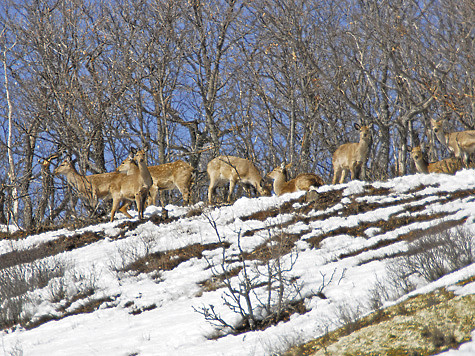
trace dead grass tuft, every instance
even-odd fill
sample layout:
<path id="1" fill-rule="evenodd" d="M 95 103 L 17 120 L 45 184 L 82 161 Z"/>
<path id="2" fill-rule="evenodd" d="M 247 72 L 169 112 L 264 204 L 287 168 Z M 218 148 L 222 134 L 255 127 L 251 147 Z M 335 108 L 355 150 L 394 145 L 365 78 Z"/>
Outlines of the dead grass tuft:
<path id="1" fill-rule="evenodd" d="M 70 236 L 61 236 L 54 240 L 49 241 L 38 246 L 24 251 L 16 251 L 16 250 L 0 255 L 0 269 L 2 269 L 26 263 L 30 263 L 36 260 L 51 256 L 54 256 L 63 252 L 73 250 L 96 242 L 105 238 L 106 237 L 96 232 L 87 231 L 81 234 L 77 234 Z"/>
<path id="2" fill-rule="evenodd" d="M 264 330 L 271 326 L 276 325 L 280 322 L 285 322 L 289 321 L 291 316 L 297 313 L 301 315 L 305 314 L 308 310 L 305 305 L 303 300 L 299 300 L 290 302 L 282 311 L 279 315 L 272 314 L 270 317 L 260 320 L 256 320 L 257 326 L 254 330 Z M 245 333 L 251 331 L 251 329 L 248 320 L 243 320 L 241 324 L 237 326 L 235 331 L 233 334 L 237 335 Z"/>
<path id="3" fill-rule="evenodd" d="M 73 311 L 64 313 L 60 316 L 54 316 L 50 314 L 43 315 L 42 317 L 34 320 L 24 325 L 25 328 L 29 330 L 37 327 L 50 321 L 55 321 L 63 319 L 69 316 L 82 314 L 91 313 L 95 311 L 105 303 L 110 303 L 114 302 L 114 298 L 110 297 L 104 297 L 102 298 L 94 298 L 90 299 L 85 302 L 79 307 Z M 88 297 L 88 295 L 78 295 L 63 306 L 63 311 L 67 308 L 75 301 Z"/>
<path id="4" fill-rule="evenodd" d="M 243 258 L 247 260 L 259 260 L 265 262 L 276 258 L 276 255 L 281 256 L 288 254 L 294 247 L 296 242 L 300 240 L 301 236 L 309 231 L 305 230 L 297 234 L 281 233 L 269 239 L 264 243 L 256 247 L 252 252 L 248 253 L 243 253 Z"/>
<path id="5" fill-rule="evenodd" d="M 288 213 L 295 213 L 295 209 L 292 206 L 296 203 L 305 204 L 305 196 L 299 197 L 301 198 L 291 200 L 283 204 L 279 207 L 267 210 L 254 213 L 248 216 L 241 217 L 241 221 L 255 220 L 264 221 L 269 218 L 279 216 L 277 215 Z"/>
<path id="6" fill-rule="evenodd" d="M 148 273 L 158 271 L 171 270 L 178 266 L 179 264 L 192 258 L 202 258 L 203 251 L 208 250 L 213 250 L 219 248 L 228 248 L 231 244 L 224 242 L 223 243 L 195 244 L 178 249 L 166 251 L 167 252 L 159 252 L 150 254 L 134 262 L 125 268 L 125 270 L 129 270 L 138 273 Z"/>
<path id="7" fill-rule="evenodd" d="M 215 291 L 223 287 L 225 287 L 224 281 L 238 275 L 242 269 L 242 266 L 240 266 L 225 272 L 227 273 L 216 274 L 211 277 L 211 278 L 201 282 L 199 284 L 203 289 L 203 291 L 207 292 L 211 291 Z"/>

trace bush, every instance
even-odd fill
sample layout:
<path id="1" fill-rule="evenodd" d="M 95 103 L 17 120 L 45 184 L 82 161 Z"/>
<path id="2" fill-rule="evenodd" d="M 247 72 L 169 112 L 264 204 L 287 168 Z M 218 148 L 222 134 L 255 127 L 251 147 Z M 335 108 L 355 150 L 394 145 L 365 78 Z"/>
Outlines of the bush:
<path id="1" fill-rule="evenodd" d="M 215 278 L 221 281 L 224 288 L 222 296 L 223 305 L 239 316 L 240 322 L 232 323 L 223 319 L 213 305 L 204 306 L 193 309 L 204 316 L 206 321 L 213 325 L 219 332 L 219 336 L 228 333 L 238 334 L 246 331 L 262 329 L 287 319 L 291 313 L 297 312 L 301 313 L 305 312 L 301 294 L 301 283 L 291 273 L 298 256 L 292 253 L 288 256 L 283 256 L 286 249 L 288 237 L 280 231 L 269 231 L 267 260 L 251 259 L 249 253 L 244 252 L 241 245 L 241 235 L 238 231 L 237 243 L 238 255 L 236 264 L 230 264 L 223 238 L 220 235 L 216 223 L 211 217 L 207 217 L 217 236 L 219 243 L 223 245 L 221 265 L 214 265 L 210 260 L 208 262 Z M 235 270 L 239 271 L 236 276 Z"/>
<path id="2" fill-rule="evenodd" d="M 460 227 L 441 231 L 437 233 L 425 236 L 414 242 L 409 247 L 408 254 L 403 258 L 408 274 L 414 274 L 420 276 L 429 282 L 437 280 L 447 274 L 465 267 L 469 265 L 475 261 L 474 256 L 475 252 L 474 247 L 475 240 L 472 233 L 468 229 Z"/>
<path id="3" fill-rule="evenodd" d="M 385 282 L 377 280 L 373 287 L 369 292 L 370 305 L 374 309 L 380 308 L 385 300 L 394 300 L 410 292 L 416 288 L 415 279 L 418 277 L 423 279 L 427 282 L 432 282 L 442 277 L 447 274 L 465 267 L 475 262 L 475 237 L 468 228 L 458 227 L 457 228 L 445 229 L 429 235 L 425 235 L 416 241 L 410 243 L 406 254 L 396 259 L 386 267 L 387 277 Z"/>
<path id="4" fill-rule="evenodd" d="M 23 322 L 29 318 L 26 306 L 32 301 L 28 292 L 45 287 L 53 279 L 64 275 L 66 268 L 66 264 L 57 258 L 50 258 L 42 261 L 36 261 L 32 263 L 18 265 L 0 270 L 0 328 L 8 327 Z"/>

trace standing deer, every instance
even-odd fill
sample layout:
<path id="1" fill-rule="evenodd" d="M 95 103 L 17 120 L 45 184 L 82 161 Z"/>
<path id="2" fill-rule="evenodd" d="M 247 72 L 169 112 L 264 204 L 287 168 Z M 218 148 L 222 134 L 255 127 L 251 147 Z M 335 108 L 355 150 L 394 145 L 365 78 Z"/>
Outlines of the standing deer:
<path id="1" fill-rule="evenodd" d="M 436 136 L 440 143 L 447 147 L 450 151 L 454 153 L 455 157 L 462 159 L 464 166 L 468 168 L 469 167 L 470 155 L 475 152 L 475 130 L 469 130 L 449 133 L 445 132 L 443 127 L 444 119 L 438 120 L 431 119 L 432 128 Z"/>
<path id="2" fill-rule="evenodd" d="M 104 199 L 110 196 L 110 186 L 112 181 L 123 174 L 118 172 L 114 172 L 90 175 L 83 175 L 77 172 L 73 162 L 68 156 L 54 171 L 54 175 L 63 175 L 66 177 L 68 184 L 72 186 L 87 202 L 91 207 L 95 208 L 98 203 L 98 199 Z M 130 204 L 125 204 L 118 210 L 129 218 L 133 218 L 127 211 L 127 209 Z"/>
<path id="3" fill-rule="evenodd" d="M 301 173 L 295 178 L 289 181 L 286 181 L 286 171 L 291 165 L 291 163 L 285 166 L 283 162 L 280 166 L 276 167 L 274 170 L 267 174 L 267 178 L 268 177 L 274 180 L 273 186 L 274 192 L 279 196 L 286 193 L 291 193 L 301 191 L 308 191 L 312 187 L 318 187 L 325 184 L 322 178 L 317 175 L 313 173 Z"/>
<path id="4" fill-rule="evenodd" d="M 127 174 L 117 175 L 111 183 L 109 191 L 113 200 L 110 221 L 112 222 L 120 204 L 125 201 L 135 201 L 137 207 L 139 219 L 143 219 L 143 215 L 145 203 L 149 190 L 153 183 L 153 181 L 147 166 L 145 153 L 145 149 L 143 149 L 134 154 L 133 159 L 138 167 L 138 171 L 132 171 L 128 170 L 122 171 Z"/>
<path id="5" fill-rule="evenodd" d="M 252 185 L 261 196 L 270 196 L 270 190 L 264 186 L 262 177 L 259 171 L 252 162 L 246 159 L 233 156 L 223 155 L 215 158 L 208 163 L 207 167 L 207 171 L 210 181 L 208 191 L 208 196 L 209 204 L 212 204 L 214 192 L 217 186 L 221 186 L 229 182 L 229 190 L 227 198 L 227 201 L 230 202 L 234 188 L 237 182 Z"/>
<path id="6" fill-rule="evenodd" d="M 89 206 L 93 207 L 97 206 L 98 198 L 97 188 L 89 181 L 87 177 L 78 173 L 71 158 L 67 157 L 54 171 L 54 175 L 64 175 L 69 185 L 70 185 L 79 192 L 81 196 L 85 199 Z"/>
<path id="7" fill-rule="evenodd" d="M 360 176 L 363 165 L 367 162 L 372 141 L 372 133 L 371 126 L 362 126 L 356 123 L 354 125 L 355 129 L 359 130 L 360 138 L 358 143 L 347 143 L 340 146 L 334 153 L 332 158 L 333 168 L 333 177 L 332 184 L 343 183 L 348 173 L 351 172 L 351 180 L 360 179 Z"/>
<path id="8" fill-rule="evenodd" d="M 408 150 L 411 154 L 417 170 L 420 173 L 440 173 L 453 174 L 463 168 L 461 160 L 456 158 L 449 158 L 438 161 L 432 163 L 428 163 L 424 158 L 422 150 L 420 146 L 412 147 L 408 146 Z"/>
<path id="9" fill-rule="evenodd" d="M 189 164 L 181 160 L 154 166 L 149 166 L 148 168 L 153 180 L 153 184 L 150 190 L 150 197 L 147 204 L 155 204 L 158 194 L 163 190 L 172 190 L 176 188 L 179 190 L 183 197 L 184 206 L 190 204 L 191 188 L 195 177 L 194 170 Z M 163 205 L 162 200 L 161 203 Z"/>

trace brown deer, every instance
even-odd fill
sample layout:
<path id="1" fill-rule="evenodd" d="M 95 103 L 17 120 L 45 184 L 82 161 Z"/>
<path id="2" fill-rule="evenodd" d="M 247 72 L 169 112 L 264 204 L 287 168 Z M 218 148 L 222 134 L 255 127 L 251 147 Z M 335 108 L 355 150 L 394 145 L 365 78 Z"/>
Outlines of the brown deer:
<path id="1" fill-rule="evenodd" d="M 54 175 L 63 175 L 66 177 L 68 184 L 72 186 L 86 201 L 88 205 L 94 209 L 97 205 L 99 199 L 104 199 L 110 196 L 110 192 L 109 191 L 112 180 L 113 182 L 119 176 L 123 176 L 123 174 L 118 172 L 114 172 L 90 175 L 83 175 L 77 172 L 73 162 L 69 156 L 54 170 Z M 120 207 L 119 211 L 121 212 L 129 218 L 133 217 L 126 211 L 130 203 L 126 203 Z M 131 166 L 127 165 L 128 169 Z"/>
<path id="2" fill-rule="evenodd" d="M 475 130 L 470 130 L 448 133 L 444 131 L 443 125 L 445 120 L 437 120 L 431 119 L 432 128 L 436 136 L 440 143 L 447 147 L 456 157 L 461 159 L 465 167 L 469 168 L 470 155 L 475 152 Z"/>
<path id="3" fill-rule="evenodd" d="M 67 157 L 53 172 L 56 176 L 60 175 L 64 175 L 69 185 L 79 192 L 79 193 L 86 201 L 91 207 L 95 207 L 98 201 L 98 197 L 97 188 L 88 180 L 87 176 L 78 173 L 74 165 L 74 161 L 72 161 L 70 157 Z"/>
<path id="4" fill-rule="evenodd" d="M 453 174 L 463 168 L 461 160 L 453 157 L 445 159 L 431 163 L 428 163 L 424 157 L 422 150 L 420 146 L 412 147 L 408 146 L 408 150 L 411 154 L 417 170 L 420 173 L 438 173 Z"/>
<path id="5" fill-rule="evenodd" d="M 371 126 L 360 125 L 356 123 L 354 125 L 355 129 L 359 130 L 360 138 L 359 143 L 347 143 L 340 146 L 338 148 L 334 153 L 332 158 L 333 168 L 333 177 L 332 184 L 343 183 L 348 173 L 351 172 L 351 180 L 360 179 L 361 171 L 363 166 L 367 162 L 372 141 L 372 133 Z"/>
<path id="6" fill-rule="evenodd" d="M 146 160 L 145 149 L 143 149 L 134 154 L 133 159 L 138 167 L 138 171 L 123 170 L 123 174 L 116 176 L 110 185 L 109 191 L 113 201 L 112 205 L 110 222 L 112 222 L 116 212 L 122 202 L 129 201 L 136 203 L 138 212 L 138 218 L 143 220 L 143 215 L 145 203 L 149 190 L 153 183 L 153 181 L 147 166 Z M 130 158 L 133 153 L 131 152 Z"/>
<path id="7" fill-rule="evenodd" d="M 150 190 L 150 196 L 148 200 L 148 204 L 156 204 L 157 195 L 163 190 L 172 190 L 176 188 L 179 190 L 182 195 L 184 205 L 189 205 L 190 203 L 191 188 L 194 181 L 195 175 L 193 167 L 187 163 L 181 160 L 154 166 L 149 166 L 148 168 L 153 180 L 153 184 Z M 161 202 L 162 206 L 163 202 Z"/>
<path id="8" fill-rule="evenodd" d="M 229 203 L 235 186 L 238 182 L 245 184 L 248 184 L 254 187 L 261 196 L 270 196 L 270 192 L 268 188 L 264 186 L 262 177 L 259 171 L 252 162 L 246 159 L 233 156 L 221 155 L 210 161 L 207 166 L 207 171 L 210 181 L 208 191 L 208 198 L 209 204 L 212 204 L 214 192 L 217 186 L 223 185 L 229 182 L 229 190 L 227 200 Z"/>
<path id="9" fill-rule="evenodd" d="M 286 181 L 286 171 L 291 165 L 291 163 L 285 166 L 283 162 L 280 166 L 276 167 L 274 170 L 267 174 L 267 178 L 268 177 L 274 180 L 273 186 L 274 192 L 279 196 L 286 193 L 291 193 L 301 191 L 308 191 L 312 187 L 318 187 L 324 185 L 325 183 L 322 178 L 317 175 L 313 173 L 302 173 L 293 179 Z"/>

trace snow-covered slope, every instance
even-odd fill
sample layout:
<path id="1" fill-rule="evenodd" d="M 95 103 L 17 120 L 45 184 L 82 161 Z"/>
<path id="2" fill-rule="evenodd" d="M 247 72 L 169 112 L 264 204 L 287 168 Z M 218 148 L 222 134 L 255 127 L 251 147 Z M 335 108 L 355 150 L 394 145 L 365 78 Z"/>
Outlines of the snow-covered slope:
<path id="1" fill-rule="evenodd" d="M 475 173 L 468 169 L 453 176 L 431 174 L 402 177 L 385 182 L 369 183 L 354 181 L 347 184 L 321 187 L 311 194 L 295 193 L 280 197 L 240 198 L 232 206 L 206 207 L 202 203 L 190 208 L 168 206 L 169 219 L 162 221 L 158 218 L 159 208 L 149 207 L 146 212 L 147 221 L 141 223 L 120 218 L 112 223 L 104 223 L 72 231 L 65 229 L 44 233 L 18 240 L 0 240 L 0 266 L 13 254 L 24 256 L 34 251 L 55 251 L 44 259 L 67 261 L 69 282 L 65 282 L 65 296 L 73 295 L 74 283 L 92 281 L 94 294 L 69 301 L 53 301 L 50 285 L 30 293 L 31 304 L 27 311 L 39 325 L 33 328 L 13 327 L 2 332 L 0 351 L 7 355 L 195 355 L 269 355 L 314 338 L 341 326 L 342 307 L 368 313 L 369 295 L 376 282 L 386 279 L 386 263 L 406 251 L 409 242 L 440 226 L 462 225 L 475 232 Z M 239 252 L 256 256 L 269 244 L 269 236 L 290 236 L 291 244 L 282 259 L 283 265 L 292 267 L 289 273 L 299 281 L 300 295 L 307 311 L 291 315 L 289 320 L 259 331 L 214 338 L 215 330 L 196 309 L 212 305 L 222 318 L 231 324 L 239 322 L 239 316 L 223 304 L 224 287 L 206 288 L 206 281 L 213 281 L 215 270 L 209 265 L 239 264 Z M 193 250 L 193 246 L 205 246 L 198 254 L 178 257 L 174 267 L 158 271 L 142 266 L 142 272 L 116 272 L 121 267 L 144 255 L 163 256 L 172 251 Z M 475 263 L 428 285 L 420 279 L 418 287 L 411 295 L 446 287 L 458 295 L 475 294 L 475 282 L 457 285 L 458 281 L 475 276 Z M 265 298 L 266 290 L 262 286 L 254 298 Z M 95 307 L 81 312 L 81 307 L 90 305 L 96 299 Z M 249 260 L 249 265 L 259 262 L 257 257 Z M 462 351 L 451 351 L 450 355 L 462 355 Z M 474 349 L 468 344 L 463 347 L 469 351 Z"/>

